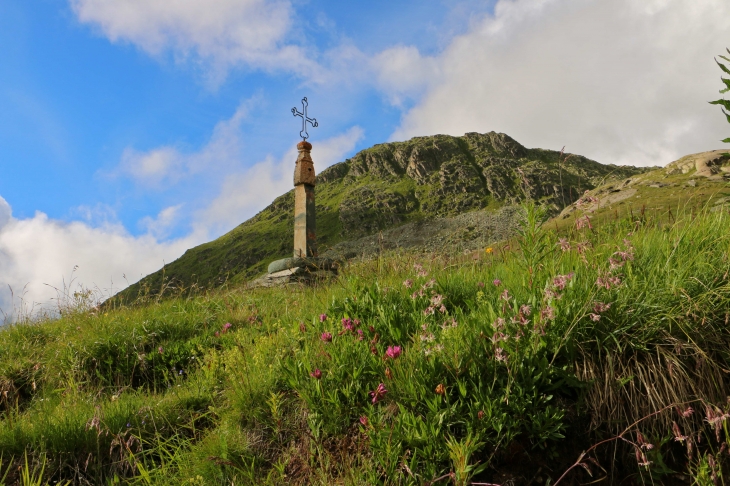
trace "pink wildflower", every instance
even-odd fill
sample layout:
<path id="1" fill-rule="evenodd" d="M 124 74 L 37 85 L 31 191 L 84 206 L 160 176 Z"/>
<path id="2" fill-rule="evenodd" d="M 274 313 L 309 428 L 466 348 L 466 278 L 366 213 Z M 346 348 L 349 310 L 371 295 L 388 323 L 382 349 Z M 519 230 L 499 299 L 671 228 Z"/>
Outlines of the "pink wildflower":
<path id="1" fill-rule="evenodd" d="M 368 418 L 365 416 L 361 416 L 359 419 L 360 424 L 365 427 L 367 427 L 368 423 Z"/>
<path id="2" fill-rule="evenodd" d="M 305 333 L 306 333 L 306 327 L 303 321 L 299 323 L 299 328 L 300 332 Z"/>
<path id="3" fill-rule="evenodd" d="M 542 320 L 552 320 L 556 317 L 555 316 L 554 308 L 548 305 L 541 309 L 540 316 Z"/>
<path id="4" fill-rule="evenodd" d="M 411 288 L 413 284 L 414 283 L 412 279 L 408 279 L 404 281 L 403 284 L 406 288 Z"/>
<path id="5" fill-rule="evenodd" d="M 601 316 L 598 314 L 592 313 L 589 315 L 592 321 L 596 322 L 600 321 Z"/>
<path id="6" fill-rule="evenodd" d="M 609 284 L 614 286 L 618 286 L 621 285 L 622 282 L 620 277 L 616 276 L 612 277 L 609 277 L 608 280 Z"/>
<path id="7" fill-rule="evenodd" d="M 571 280 L 574 276 L 574 272 L 564 275 L 559 275 L 553 278 L 553 286 L 559 290 L 563 290 L 567 284 L 567 282 Z"/>
<path id="8" fill-rule="evenodd" d="M 424 315 L 426 316 L 433 315 L 435 311 L 434 307 L 432 306 L 428 306 L 424 311 Z"/>
<path id="9" fill-rule="evenodd" d="M 320 322 L 324 322 L 327 318 L 327 316 L 324 312 L 323 314 L 320 314 L 319 317 Z"/>
<path id="10" fill-rule="evenodd" d="M 589 229 L 593 229 L 590 220 L 590 219 L 587 215 L 580 218 L 579 217 L 576 221 L 576 226 L 578 230 L 580 230 L 587 226 Z"/>
<path id="11" fill-rule="evenodd" d="M 388 392 L 383 383 L 380 383 L 374 391 L 370 392 L 370 396 L 372 397 L 372 403 L 375 404 L 387 394 L 387 392 Z"/>
<path id="12" fill-rule="evenodd" d="M 693 408 L 691 407 L 686 407 L 688 408 L 683 411 L 682 411 L 678 409 L 678 413 L 683 416 L 681 417 L 687 418 L 691 416 L 694 412 Z"/>
<path id="13" fill-rule="evenodd" d="M 214 333 L 215 337 L 220 337 L 220 333 L 219 331 L 215 331 Z"/>
<path id="14" fill-rule="evenodd" d="M 494 279 L 492 283 L 495 286 L 500 286 L 502 282 L 501 281 L 500 279 Z"/>
<path id="15" fill-rule="evenodd" d="M 158 352 L 159 354 L 163 354 L 163 347 L 161 346 L 158 347 Z"/>
<path id="16" fill-rule="evenodd" d="M 565 238 L 560 238 L 558 243 L 560 246 L 562 251 L 565 252 L 570 250 L 571 248 L 569 241 Z"/>
<path id="17" fill-rule="evenodd" d="M 610 309 L 611 305 L 610 303 L 608 304 L 603 303 L 599 302 L 595 302 L 593 308 L 594 312 L 597 313 L 601 313 L 606 311 Z"/>
<path id="18" fill-rule="evenodd" d="M 531 314 L 532 310 L 531 306 L 529 305 L 522 305 L 519 309 L 519 313 L 524 316 L 527 316 Z"/>
<path id="19" fill-rule="evenodd" d="M 341 320 L 344 330 L 349 330 L 349 331 L 353 330 L 352 321 L 350 318 L 344 318 Z"/>
<path id="20" fill-rule="evenodd" d="M 223 326 L 223 331 L 224 333 L 228 331 L 232 326 L 232 324 L 230 323 L 225 323 Z"/>
<path id="21" fill-rule="evenodd" d="M 509 293 L 508 289 L 505 289 L 500 296 L 500 298 L 506 301 L 508 301 L 512 298 L 511 297 L 509 294 Z"/>
<path id="22" fill-rule="evenodd" d="M 402 353 L 402 349 L 401 346 L 389 346 L 386 351 L 385 353 L 385 357 L 387 358 L 394 359 L 398 358 Z"/>
<path id="23" fill-rule="evenodd" d="M 321 370 L 317 369 L 314 370 L 314 371 L 310 373 L 311 374 L 309 375 L 318 380 L 320 380 L 322 376 L 322 374 Z"/>
<path id="24" fill-rule="evenodd" d="M 599 287 L 602 287 L 608 290 L 610 289 L 611 285 L 611 284 L 607 278 L 602 277 L 598 277 L 596 281 L 596 285 Z"/>
<path id="25" fill-rule="evenodd" d="M 431 303 L 435 306 L 439 306 L 442 302 L 444 298 L 441 294 L 435 294 L 431 299 Z"/>
<path id="26" fill-rule="evenodd" d="M 332 334 L 328 332 L 323 332 L 321 335 L 321 340 L 325 342 L 331 342 L 332 340 Z"/>
<path id="27" fill-rule="evenodd" d="M 507 363 L 507 357 L 504 353 L 504 351 L 501 347 L 497 347 L 496 349 L 495 347 L 495 359 L 498 361 Z"/>
<path id="28" fill-rule="evenodd" d="M 448 312 L 447 311 L 446 306 L 442 304 L 439 309 L 439 312 L 444 313 Z"/>
<path id="29" fill-rule="evenodd" d="M 679 427 L 676 422 L 673 421 L 672 431 L 673 431 L 674 436 L 674 440 L 680 442 L 684 442 L 688 437 L 683 435 L 680 428 Z"/>
<path id="30" fill-rule="evenodd" d="M 357 329 L 358 339 L 360 341 L 362 341 L 364 338 L 363 331 L 361 329 Z"/>
<path id="31" fill-rule="evenodd" d="M 500 317 L 499 316 L 493 325 L 494 328 L 496 329 L 500 329 L 504 328 L 506 322 L 504 318 Z"/>
<path id="32" fill-rule="evenodd" d="M 484 288 L 485 285 L 483 281 L 482 283 L 481 281 L 477 283 L 477 286 L 481 288 Z"/>

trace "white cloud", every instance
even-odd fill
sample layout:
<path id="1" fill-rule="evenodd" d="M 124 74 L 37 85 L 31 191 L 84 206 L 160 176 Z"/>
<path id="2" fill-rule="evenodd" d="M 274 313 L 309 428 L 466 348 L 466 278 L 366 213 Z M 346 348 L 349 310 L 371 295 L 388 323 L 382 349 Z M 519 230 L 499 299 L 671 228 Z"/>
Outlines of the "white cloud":
<path id="1" fill-rule="evenodd" d="M 143 186 L 159 188 L 168 187 L 183 179 L 203 172 L 214 173 L 229 170 L 239 164 L 243 157 L 242 151 L 243 145 L 241 138 L 240 125 L 247 117 L 250 109 L 259 103 L 260 98 L 256 96 L 240 104 L 233 116 L 216 124 L 210 139 L 203 148 L 195 152 L 185 152 L 173 146 L 161 146 L 148 151 L 138 151 L 130 147 L 124 149 L 119 166 L 110 172 L 102 175 L 113 177 L 122 175 L 127 176 Z"/>
<path id="2" fill-rule="evenodd" d="M 34 217 L 25 219 L 10 218 L 0 228 L 0 308 L 6 314 L 11 314 L 25 288 L 25 300 L 27 307 L 47 307 L 58 297 L 56 289 L 63 289 L 65 284 L 75 290 L 82 287 L 99 290 L 101 296 L 107 297 L 178 257 L 188 248 L 201 242 L 196 234 L 163 244 L 150 234 L 137 237 L 131 236 L 120 224 L 106 224 L 97 228 L 83 222 L 66 223 L 50 219 L 45 213 L 37 212 Z M 9 214 L 10 206 L 0 197 L 0 213 Z M 16 297 L 15 303 L 10 299 L 10 286 Z"/>
<path id="3" fill-rule="evenodd" d="M 297 156 L 297 149 L 293 146 L 279 161 L 270 156 L 242 172 L 230 174 L 226 177 L 219 194 L 208 206 L 197 214 L 195 226 L 219 234 L 232 228 L 254 215 L 278 196 L 292 189 L 294 167 Z M 342 160 L 365 135 L 361 127 L 355 126 L 338 136 L 313 144 L 312 155 L 316 171 L 320 172 L 334 163 Z"/>
<path id="4" fill-rule="evenodd" d="M 12 216 L 12 211 L 10 206 L 5 199 L 0 196 L 0 230 L 11 220 Z"/>
<path id="5" fill-rule="evenodd" d="M 293 10 L 289 0 L 104 0 L 69 0 L 72 8 L 80 22 L 95 26 L 113 42 L 129 42 L 155 56 L 170 50 L 178 58 L 193 57 L 207 62 L 218 71 L 214 76 L 223 74 L 229 66 L 239 64 L 268 69 L 286 68 L 307 71 L 306 60 L 297 46 L 285 42 L 291 27 Z"/>
<path id="6" fill-rule="evenodd" d="M 430 57 L 422 57 L 414 46 L 404 46 L 400 45 L 384 50 L 372 58 L 371 67 L 375 73 L 378 87 L 385 92 L 393 105 L 401 105 L 405 97 L 414 97 L 420 94 L 425 88 L 438 82 L 440 71 L 437 59 Z"/>
<path id="7" fill-rule="evenodd" d="M 153 218 L 149 216 L 142 218 L 139 223 L 141 227 L 145 229 L 146 233 L 152 235 L 158 240 L 165 239 L 173 228 L 180 218 L 180 210 L 183 206 L 183 204 L 176 205 L 165 208 L 158 213 L 157 217 Z"/>
<path id="8" fill-rule="evenodd" d="M 724 0 L 617 0 L 609 2 L 602 0 L 559 1 L 555 0 L 499 0 L 494 13 L 473 24 L 469 32 L 456 38 L 437 58 L 439 74 L 415 108 L 408 111 L 392 138 L 401 140 L 414 136 L 441 133 L 459 135 L 471 131 L 502 131 L 528 146 L 558 149 L 564 145 L 571 152 L 588 156 L 602 162 L 641 165 L 665 164 L 685 154 L 718 148 L 727 128 L 720 114 L 706 102 L 717 98 L 720 73 L 712 58 L 723 51 L 730 31 L 730 3 Z M 390 90 L 409 89 L 415 80 L 386 67 L 383 72 L 396 72 L 394 76 L 383 75 L 391 83 Z M 416 59 L 413 51 L 401 52 L 403 66 L 421 66 L 432 62 L 428 58 Z"/>

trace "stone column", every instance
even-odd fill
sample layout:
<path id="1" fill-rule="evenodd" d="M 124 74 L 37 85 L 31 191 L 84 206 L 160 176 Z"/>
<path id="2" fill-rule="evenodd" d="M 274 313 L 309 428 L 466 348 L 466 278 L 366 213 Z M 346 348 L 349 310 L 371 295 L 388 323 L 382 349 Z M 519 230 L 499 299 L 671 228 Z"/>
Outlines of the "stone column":
<path id="1" fill-rule="evenodd" d="M 294 175 L 295 197 L 294 240 L 294 257 L 310 258 L 317 256 L 315 208 L 315 173 L 312 159 L 310 153 L 312 145 L 305 140 L 297 144 L 299 153 L 296 163 Z"/>

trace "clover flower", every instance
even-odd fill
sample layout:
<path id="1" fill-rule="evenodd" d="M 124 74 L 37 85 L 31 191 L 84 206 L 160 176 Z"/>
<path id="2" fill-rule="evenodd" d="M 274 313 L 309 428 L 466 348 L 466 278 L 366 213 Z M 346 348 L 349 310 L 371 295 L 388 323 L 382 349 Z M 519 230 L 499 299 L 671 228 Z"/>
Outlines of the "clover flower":
<path id="1" fill-rule="evenodd" d="M 323 314 L 320 314 L 319 317 L 320 322 L 324 322 L 327 318 L 327 316 L 324 312 Z"/>
<path id="2" fill-rule="evenodd" d="M 224 333 L 228 331 L 232 326 L 232 324 L 230 323 L 225 323 L 223 326 L 223 331 Z"/>
<path id="3" fill-rule="evenodd" d="M 322 374 L 321 370 L 317 368 L 312 372 L 309 375 L 318 380 L 320 380 L 322 376 Z"/>
<path id="4" fill-rule="evenodd" d="M 343 318 L 341 321 L 344 329 L 347 330 L 353 330 L 352 321 L 350 318 Z"/>
<path id="5" fill-rule="evenodd" d="M 388 391 L 385 387 L 383 383 L 380 383 L 374 391 L 370 392 L 370 396 L 372 397 L 372 403 L 375 404 L 386 395 Z"/>
<path id="6" fill-rule="evenodd" d="M 411 288 L 413 284 L 414 283 L 412 279 L 408 279 L 404 281 L 403 284 L 406 288 Z"/>
<path id="7" fill-rule="evenodd" d="M 331 342 L 332 340 L 332 334 L 328 332 L 323 332 L 321 335 L 321 340 L 325 342 Z"/>
<path id="8" fill-rule="evenodd" d="M 365 416 L 361 416 L 359 419 L 360 424 L 365 427 L 367 427 L 368 423 L 368 418 Z"/>
<path id="9" fill-rule="evenodd" d="M 501 285 L 502 283 L 500 279 L 494 279 L 492 282 L 493 285 L 497 287 Z"/>

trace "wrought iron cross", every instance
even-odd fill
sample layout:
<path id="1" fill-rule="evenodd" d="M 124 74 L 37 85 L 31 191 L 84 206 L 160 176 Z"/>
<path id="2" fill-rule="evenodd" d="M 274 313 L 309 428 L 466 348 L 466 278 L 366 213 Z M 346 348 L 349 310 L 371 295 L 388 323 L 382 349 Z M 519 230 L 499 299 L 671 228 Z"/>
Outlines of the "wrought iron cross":
<path id="1" fill-rule="evenodd" d="M 298 116 L 302 118 L 302 130 L 300 131 L 300 135 L 305 142 L 309 135 L 307 131 L 306 123 L 309 122 L 313 127 L 318 127 L 318 123 L 316 119 L 307 117 L 307 112 L 308 102 L 306 97 L 302 98 L 303 112 L 299 112 L 296 107 L 292 108 L 291 111 L 294 116 Z"/>

